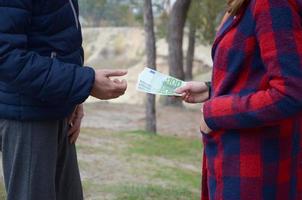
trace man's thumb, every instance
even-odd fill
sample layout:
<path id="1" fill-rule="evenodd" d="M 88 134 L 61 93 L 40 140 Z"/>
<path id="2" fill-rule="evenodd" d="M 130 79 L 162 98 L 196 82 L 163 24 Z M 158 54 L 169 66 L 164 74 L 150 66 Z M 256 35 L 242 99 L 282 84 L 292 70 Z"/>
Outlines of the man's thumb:
<path id="1" fill-rule="evenodd" d="M 106 70 L 105 73 L 106 78 L 107 77 L 122 76 L 126 75 L 128 72 L 127 70 Z"/>

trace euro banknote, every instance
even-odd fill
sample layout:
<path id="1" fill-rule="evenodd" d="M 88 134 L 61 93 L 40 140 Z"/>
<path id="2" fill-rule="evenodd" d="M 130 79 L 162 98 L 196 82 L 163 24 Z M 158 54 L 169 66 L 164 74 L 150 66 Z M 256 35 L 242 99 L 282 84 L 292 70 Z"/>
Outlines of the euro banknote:
<path id="1" fill-rule="evenodd" d="M 139 75 L 137 84 L 136 89 L 141 92 L 158 95 L 167 96 L 182 96 L 179 94 L 175 93 L 175 89 L 176 89 L 185 85 L 187 83 L 183 81 L 178 79 L 161 73 L 155 70 L 149 68 L 145 68 Z"/>

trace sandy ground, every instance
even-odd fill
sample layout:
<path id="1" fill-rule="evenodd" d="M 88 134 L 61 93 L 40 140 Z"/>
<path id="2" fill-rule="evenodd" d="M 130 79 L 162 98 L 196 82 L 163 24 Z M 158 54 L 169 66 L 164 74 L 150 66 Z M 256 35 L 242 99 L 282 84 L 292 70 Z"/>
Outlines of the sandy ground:
<path id="1" fill-rule="evenodd" d="M 125 181 L 144 183 L 148 178 L 144 176 L 134 176 L 133 168 L 136 167 L 139 169 L 144 168 L 152 168 L 143 164 L 151 161 L 146 158 L 137 158 L 136 161 L 128 162 L 127 158 L 115 156 L 116 151 L 124 152 L 125 141 L 108 137 L 100 137 L 97 135 L 87 135 L 87 133 L 82 133 L 79 139 L 78 143 L 82 148 L 78 148 L 78 156 L 80 163 L 83 182 L 88 190 L 86 195 L 86 199 L 114 199 L 108 194 L 99 192 L 97 184 L 101 183 L 104 185 L 116 184 Z M 85 105 L 85 117 L 82 124 L 86 131 L 91 129 L 110 133 L 137 130 L 144 130 L 145 118 L 144 107 L 140 105 L 122 104 L 116 104 L 105 102 L 100 102 L 96 103 L 90 103 Z M 188 108 L 181 108 L 165 107 L 157 106 L 157 121 L 159 134 L 164 135 L 170 135 L 184 137 L 196 138 L 200 136 L 198 129 L 200 115 L 198 109 L 199 106 Z M 199 166 L 182 164 L 175 161 L 163 160 L 165 158 L 152 158 L 153 167 L 160 164 L 166 167 L 176 167 L 192 170 L 198 174 Z M 3 181 L 2 172 L 2 167 L 0 162 L 0 180 Z M 107 150 L 109 152 L 115 152 L 106 154 Z M 99 194 L 99 196 L 94 196 L 94 194 Z M 110 150 L 110 147 L 115 148 Z M 104 153 L 97 153 L 99 151 Z M 161 183 L 164 185 L 168 183 Z M 132 172 L 127 172 L 132 170 Z M 1 161 L 1 153 L 0 158 Z"/>
<path id="2" fill-rule="evenodd" d="M 100 102 L 96 103 L 91 103 L 85 104 L 85 116 L 82 123 L 83 128 L 94 128 L 107 131 L 118 132 L 138 130 L 144 130 L 145 122 L 145 110 L 144 106 L 140 105 L 126 104 L 120 104 L 104 102 Z M 198 125 L 200 120 L 199 105 L 194 106 L 196 107 L 184 108 L 178 108 L 157 106 L 157 122 L 158 130 L 159 134 L 166 135 L 170 135 L 182 137 L 188 137 L 193 138 L 200 137 Z M 2 167 L 0 162 L 0 179 L 2 179 Z M 96 158 L 94 154 L 91 159 Z M 0 159 L 1 161 L 1 153 L 0 155 Z M 85 159 L 89 159 L 87 156 Z"/>
<path id="3" fill-rule="evenodd" d="M 85 117 L 83 121 L 83 127 L 96 128 L 113 131 L 121 131 L 144 130 L 145 122 L 145 110 L 144 106 L 140 105 L 124 104 L 115 104 L 103 102 L 86 104 L 85 105 Z M 196 107 L 188 108 L 178 108 L 158 106 L 157 109 L 157 124 L 159 133 L 165 135 L 172 135 L 184 137 L 199 137 L 199 124 L 200 118 L 199 105 L 196 105 Z"/>
<path id="4" fill-rule="evenodd" d="M 135 140 L 138 138 L 117 137 L 117 135 L 113 133 L 107 133 L 103 130 L 98 130 L 93 133 L 94 130 L 89 129 L 81 134 L 78 144 L 78 156 L 81 172 L 82 181 L 84 186 L 84 193 L 87 200 L 110 200 L 115 199 L 116 191 L 114 192 L 102 191 L 102 188 L 125 185 L 158 185 L 164 188 L 176 186 L 174 187 L 178 187 L 183 184 L 169 178 L 173 177 L 172 173 L 166 178 L 155 178 L 158 173 L 158 169 L 176 169 L 190 173 L 199 176 L 200 170 L 200 157 L 196 157 L 196 161 L 192 162 L 187 161 L 186 158 L 179 157 L 175 159 L 168 158 L 163 155 L 153 156 L 147 154 L 143 155 L 132 153 L 127 153 L 133 144 L 129 140 Z M 198 187 L 191 190 L 198 195 L 200 192 Z M 157 199 L 148 197 L 147 199 Z M 134 200 L 138 198 L 130 198 Z M 141 136 L 135 136 L 139 138 Z"/>
<path id="5" fill-rule="evenodd" d="M 141 60 L 145 55 L 145 34 L 143 28 L 117 27 L 102 27 L 100 28 L 83 28 L 83 44 L 85 51 L 85 58 L 86 64 L 90 65 L 94 67 L 127 67 L 127 65 L 132 66 L 130 61 Z M 212 65 L 211 52 L 211 47 L 198 44 L 197 43 L 195 53 L 195 60 L 201 61 L 205 64 L 210 66 Z M 168 54 L 168 45 L 166 39 L 159 39 L 156 43 L 158 57 L 166 57 Z M 185 56 L 188 44 L 188 38 L 186 37 L 184 38 L 183 47 L 184 54 Z M 108 62 L 113 64 L 115 66 L 105 66 Z M 121 66 L 116 66 L 117 63 Z"/>

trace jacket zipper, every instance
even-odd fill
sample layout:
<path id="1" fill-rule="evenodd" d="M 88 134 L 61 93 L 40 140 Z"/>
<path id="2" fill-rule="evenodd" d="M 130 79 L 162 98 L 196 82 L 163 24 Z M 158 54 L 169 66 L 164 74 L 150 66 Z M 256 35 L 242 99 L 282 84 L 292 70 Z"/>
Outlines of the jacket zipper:
<path id="1" fill-rule="evenodd" d="M 76 24 L 76 28 L 79 29 L 79 23 L 76 11 L 75 7 L 72 0 L 69 0 L 70 6 L 71 6 L 74 17 L 75 22 Z"/>
<path id="2" fill-rule="evenodd" d="M 51 58 L 56 58 L 57 57 L 57 53 L 53 51 L 52 53 L 51 51 Z"/>

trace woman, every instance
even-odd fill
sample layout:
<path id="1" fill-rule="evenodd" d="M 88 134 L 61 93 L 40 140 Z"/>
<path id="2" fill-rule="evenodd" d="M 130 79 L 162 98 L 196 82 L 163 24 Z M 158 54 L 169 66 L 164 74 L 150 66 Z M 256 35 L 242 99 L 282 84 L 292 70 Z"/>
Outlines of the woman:
<path id="1" fill-rule="evenodd" d="M 205 150 L 203 168 L 202 200 L 268 200 L 272 199 L 289 200 L 302 200 L 302 24 L 302 4 L 301 0 L 232 0 L 228 2 L 229 10 L 217 35 L 214 43 L 212 55 L 214 62 L 211 97 L 203 106 L 203 118 L 201 125 Z M 192 82 L 176 91 L 183 94 L 183 99 L 191 104 L 205 101 L 208 91 L 204 83 Z"/>

